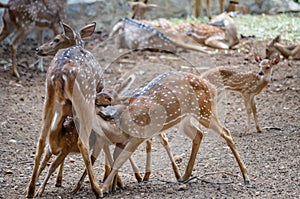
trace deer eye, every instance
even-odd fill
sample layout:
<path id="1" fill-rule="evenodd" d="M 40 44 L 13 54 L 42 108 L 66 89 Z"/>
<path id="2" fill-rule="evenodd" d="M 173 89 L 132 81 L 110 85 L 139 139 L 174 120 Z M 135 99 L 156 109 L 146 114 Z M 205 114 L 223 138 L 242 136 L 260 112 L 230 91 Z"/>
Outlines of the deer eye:
<path id="1" fill-rule="evenodd" d="M 266 48 L 266 52 L 270 51 L 268 50 L 270 49 Z"/>
<path id="2" fill-rule="evenodd" d="M 265 68 L 268 70 L 271 68 L 268 66 Z"/>
<path id="3" fill-rule="evenodd" d="M 57 39 L 56 37 L 54 40 L 55 43 L 58 43 L 59 41 L 58 37 Z"/>

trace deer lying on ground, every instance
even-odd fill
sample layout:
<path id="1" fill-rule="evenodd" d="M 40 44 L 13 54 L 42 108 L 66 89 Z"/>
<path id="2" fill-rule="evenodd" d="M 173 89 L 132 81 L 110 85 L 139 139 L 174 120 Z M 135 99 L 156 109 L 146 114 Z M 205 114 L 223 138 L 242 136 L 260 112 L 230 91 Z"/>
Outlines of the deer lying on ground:
<path id="1" fill-rule="evenodd" d="M 33 197 L 35 189 L 37 176 L 41 158 L 44 150 L 47 139 L 52 154 L 56 155 L 62 150 L 55 141 L 58 135 L 67 116 L 72 116 L 79 131 L 79 136 L 77 145 L 82 155 L 87 171 L 92 189 L 97 197 L 102 197 L 102 192 L 94 174 L 89 153 L 89 140 L 96 115 L 95 104 L 96 93 L 99 93 L 103 88 L 103 80 L 101 68 L 92 54 L 83 48 L 83 38 L 89 37 L 95 31 L 95 22 L 84 27 L 80 30 L 80 34 L 76 32 L 66 24 L 62 24 L 65 35 L 72 40 L 76 40 L 76 46 L 60 50 L 53 59 L 48 70 L 46 80 L 46 94 L 43 110 L 42 127 L 39 139 L 37 145 L 35 161 L 30 183 L 28 188 L 27 197 Z"/>
<path id="2" fill-rule="evenodd" d="M 234 91 L 239 92 L 243 96 L 244 102 L 246 108 L 248 119 L 248 125 L 247 132 L 250 133 L 251 131 L 251 113 L 253 113 L 254 119 L 256 126 L 257 131 L 260 132 L 262 131 L 258 123 L 257 110 L 256 111 L 255 96 L 257 95 L 267 86 L 271 79 L 271 77 L 273 66 L 277 64 L 280 60 L 279 54 L 272 59 L 262 59 L 256 54 L 254 54 L 254 58 L 259 65 L 259 73 L 249 72 L 242 72 L 232 68 L 226 67 L 219 67 L 209 70 L 205 72 L 201 75 L 202 78 L 207 80 L 211 83 L 215 85 L 218 90 L 219 95 L 225 91 Z"/>
<path id="3" fill-rule="evenodd" d="M 267 45 L 266 50 L 266 56 L 267 58 L 271 58 L 274 54 L 279 52 L 285 59 L 300 60 L 300 44 L 292 45 L 284 45 L 280 44 L 280 35 L 278 35 Z"/>
<path id="4" fill-rule="evenodd" d="M 6 38 L 13 33 L 14 37 L 10 43 L 12 58 L 13 75 L 19 78 L 20 76 L 17 69 L 17 50 L 18 46 L 26 37 L 26 36 L 36 28 L 42 29 L 49 28 L 53 31 L 55 35 L 59 33 L 59 21 L 62 20 L 65 14 L 67 5 L 67 0 L 47 0 L 41 1 L 35 0 L 31 1 L 25 0 L 9 0 L 8 4 L 1 3 L 0 6 L 1 8 L 5 8 L 2 18 L 2 22 L 3 26 L 0 35 L 0 42 Z M 37 35 L 39 44 L 40 46 L 42 42 L 42 31 L 44 30 L 39 30 Z M 43 71 L 42 61 L 40 61 L 39 65 L 39 69 Z"/>
<path id="5" fill-rule="evenodd" d="M 193 6 L 193 10 L 192 12 L 193 16 L 197 18 L 198 17 L 203 16 L 203 6 L 202 1 L 204 0 L 194 0 Z M 212 17 L 211 11 L 210 0 L 206 0 L 206 7 L 208 18 L 211 19 Z M 220 13 L 223 13 L 224 11 L 225 0 L 219 0 L 220 8 Z"/>
<path id="6" fill-rule="evenodd" d="M 170 29 L 167 31 L 161 32 L 158 27 L 153 27 L 144 23 L 146 21 L 138 21 L 133 19 L 125 18 L 114 26 L 110 35 L 110 38 L 117 36 L 119 40 L 118 44 L 120 48 L 138 49 L 141 50 L 146 49 L 150 49 L 166 51 L 175 52 L 179 48 L 197 51 L 208 54 L 212 53 L 208 51 L 203 49 L 203 47 L 196 43 L 186 43 L 183 38 L 175 34 Z M 172 34 L 172 37 L 168 36 Z M 188 37 L 183 37 L 186 39 Z"/>
<path id="7" fill-rule="evenodd" d="M 197 76 L 190 73 L 178 72 L 170 72 L 161 75 L 155 78 L 139 92 L 133 95 L 128 106 L 120 115 L 116 121 L 119 126 L 128 136 L 128 140 L 124 146 L 123 150 L 119 151 L 116 156 L 111 173 L 105 181 L 102 188 L 103 192 L 107 192 L 111 185 L 113 179 L 118 170 L 123 164 L 132 154 L 142 142 L 153 137 L 181 122 L 181 129 L 192 141 L 192 151 L 184 174 L 177 177 L 178 181 L 186 181 L 191 175 L 194 164 L 201 142 L 203 136 L 203 132 L 200 128 L 200 124 L 207 128 L 214 130 L 222 137 L 223 137 L 233 153 L 238 163 L 246 184 L 250 182 L 247 174 L 247 170 L 235 146 L 229 130 L 220 124 L 216 107 L 216 103 L 217 91 L 213 85 Z"/>
<path id="8" fill-rule="evenodd" d="M 78 134 L 73 122 L 70 118 L 68 121 L 65 121 L 62 130 L 59 132 L 57 137 L 52 137 L 50 142 L 55 142 L 59 147 L 61 151 L 50 167 L 47 176 L 43 182 L 37 193 L 37 196 L 41 196 L 45 188 L 47 182 L 49 178 L 59 165 L 61 165 L 57 176 L 56 186 L 61 186 L 62 173 L 64 160 L 67 155 L 72 152 L 80 152 L 76 144 L 78 140 Z M 107 157 L 104 177 L 108 176 L 112 162 L 108 148 L 108 145 L 120 142 L 124 142 L 124 136 L 117 132 L 121 131 L 112 125 L 111 128 L 104 132 L 105 136 L 105 140 L 103 142 L 103 137 L 96 133 L 92 133 L 92 141 L 90 138 L 90 146 L 93 150 L 93 153 L 91 157 L 93 164 L 98 156 L 102 148 L 103 148 Z M 53 56 L 61 49 L 76 45 L 76 37 L 68 37 L 67 29 L 62 32 L 64 33 L 58 35 L 49 42 L 36 49 L 39 56 Z M 134 80 L 134 76 L 130 75 L 125 81 L 121 81 L 114 85 L 113 89 L 105 90 L 106 92 L 110 93 L 110 99 L 114 101 L 109 101 L 110 105 L 118 105 L 125 102 L 127 98 L 126 96 L 118 96 L 118 93 L 123 92 Z M 158 138 L 165 148 L 171 160 L 175 175 L 178 173 L 178 168 L 175 162 L 168 143 L 167 139 L 164 135 L 160 135 Z M 146 171 L 143 180 L 148 181 L 151 171 L 151 144 L 149 140 L 147 143 L 147 154 Z M 46 166 L 52 154 L 50 147 L 47 147 L 47 152 L 38 171 L 38 177 Z M 96 105 L 99 106 L 109 105 L 103 96 L 103 92 L 97 94 L 96 99 Z M 142 181 L 138 168 L 132 159 L 130 159 L 131 164 L 138 182 Z M 77 192 L 81 185 L 86 175 L 86 171 L 72 191 Z M 118 177 L 119 184 L 123 184 Z M 97 112 L 101 114 L 101 111 Z"/>
<path id="9" fill-rule="evenodd" d="M 168 20 L 164 19 L 160 19 L 155 22 L 145 20 L 145 14 L 148 12 L 147 5 L 142 2 L 135 2 L 135 6 L 137 11 L 133 10 L 133 16 L 137 19 L 162 33 L 172 39 L 176 41 L 186 42 L 186 40 L 191 40 L 200 44 L 214 48 L 225 49 L 229 49 L 233 47 L 239 43 L 239 41 L 236 27 L 230 13 L 224 13 L 219 15 L 214 19 L 209 22 L 209 24 L 193 23 L 185 23 L 175 26 L 172 25 Z M 223 26 L 225 28 L 219 28 Z"/>

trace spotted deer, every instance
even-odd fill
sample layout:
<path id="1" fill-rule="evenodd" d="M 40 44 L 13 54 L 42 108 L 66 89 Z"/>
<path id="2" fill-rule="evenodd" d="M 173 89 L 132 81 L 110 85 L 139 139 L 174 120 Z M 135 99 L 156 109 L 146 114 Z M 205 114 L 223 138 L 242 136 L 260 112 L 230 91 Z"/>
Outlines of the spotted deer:
<path id="1" fill-rule="evenodd" d="M 139 21 L 132 19 L 128 18 L 124 18 L 121 22 L 118 23 L 114 26 L 110 35 L 110 38 L 116 37 L 119 39 L 118 44 L 120 48 L 126 48 L 138 50 L 149 49 L 159 50 L 166 51 L 175 52 L 179 48 L 197 51 L 208 54 L 211 54 L 212 52 L 205 50 L 202 46 L 195 43 L 188 43 L 183 39 L 189 39 L 185 36 L 181 37 L 176 34 L 171 29 L 165 30 L 158 27 L 153 27 L 143 22 L 146 21 Z"/>
<path id="2" fill-rule="evenodd" d="M 193 16 L 197 18 L 198 17 L 202 17 L 203 15 L 203 7 L 204 9 L 202 2 L 204 0 L 194 0 L 193 3 L 193 8 L 192 12 Z M 208 18 L 211 19 L 212 17 L 211 11 L 210 0 L 206 0 L 206 7 Z M 220 13 L 223 13 L 224 12 L 225 0 L 219 0 L 220 8 Z"/>
<path id="3" fill-rule="evenodd" d="M 96 24 L 92 23 L 80 29 L 79 34 L 66 24 L 61 24 L 64 34 L 69 38 L 76 41 L 76 45 L 59 51 L 55 56 L 51 62 L 47 73 L 46 82 L 46 91 L 42 117 L 42 126 L 36 149 L 35 162 L 27 193 L 27 197 L 33 197 L 34 195 L 37 177 L 41 159 L 47 140 L 52 154 L 57 155 L 62 149 L 53 138 L 57 138 L 67 116 L 72 116 L 78 129 L 79 135 L 77 143 L 78 148 L 82 155 L 88 174 L 92 190 L 97 197 L 102 197 L 102 192 L 94 174 L 89 153 L 89 140 L 92 129 L 95 122 L 94 119 L 96 115 L 95 104 L 96 93 L 99 93 L 103 88 L 103 80 L 101 68 L 94 57 L 90 52 L 83 48 L 83 39 L 90 36 L 94 32 Z"/>
<path id="4" fill-rule="evenodd" d="M 257 131 L 260 132 L 262 131 L 259 125 L 255 100 L 255 96 L 262 92 L 263 89 L 267 86 L 271 79 L 271 77 L 273 66 L 277 64 L 280 60 L 279 54 L 272 59 L 263 59 L 255 53 L 254 58 L 259 65 L 259 73 L 251 72 L 242 72 L 232 68 L 226 67 L 219 67 L 209 70 L 205 72 L 201 75 L 202 78 L 207 80 L 214 85 L 215 85 L 218 90 L 219 95 L 225 91 L 232 91 L 239 92 L 243 97 L 248 119 L 248 124 L 247 131 L 249 134 L 252 130 L 251 127 L 251 115 L 253 112 L 254 119 L 256 126 Z"/>
<path id="5" fill-rule="evenodd" d="M 266 52 L 266 58 L 272 58 L 272 56 L 276 53 L 280 53 L 285 59 L 300 60 L 300 44 L 288 45 L 284 45 L 280 43 L 281 39 L 280 40 L 280 35 L 277 35 L 272 41 L 268 43 L 265 50 Z"/>
<path id="6" fill-rule="evenodd" d="M 59 21 L 63 19 L 66 12 L 67 4 L 67 0 L 45 0 L 41 1 L 37 0 L 9 0 L 7 4 L 1 3 L 0 8 L 5 8 L 2 17 L 2 29 L 0 35 L 0 42 L 2 41 L 10 35 L 14 34 L 13 38 L 9 45 L 10 45 L 12 56 L 12 61 L 13 75 L 19 78 L 20 76 L 17 69 L 17 50 L 18 46 L 26 37 L 26 36 L 36 28 L 40 29 L 39 30 L 37 36 L 39 44 L 41 46 L 43 34 L 42 33 L 43 29 L 47 28 L 52 30 L 56 36 L 59 32 Z M 39 69 L 43 70 L 42 62 L 40 61 L 39 65 Z"/>
<path id="7" fill-rule="evenodd" d="M 128 135 L 128 140 L 125 144 L 123 149 L 117 152 L 111 173 L 105 181 L 102 188 L 103 192 L 107 192 L 110 188 L 113 179 L 118 170 L 123 164 L 128 159 L 141 143 L 150 138 L 157 135 L 181 122 L 181 129 L 192 141 L 192 148 L 189 160 L 183 175 L 178 176 L 178 181 L 186 181 L 191 175 L 193 167 L 201 142 L 204 132 L 200 129 L 200 125 L 215 131 L 226 140 L 227 144 L 233 153 L 237 161 L 244 178 L 244 183 L 249 184 L 249 178 L 247 174 L 247 170 L 235 146 L 229 130 L 224 127 L 219 121 L 215 102 L 217 95 L 216 88 L 210 83 L 191 73 L 177 72 L 170 72 L 161 75 L 155 78 L 139 92 L 133 95 L 128 106 L 120 115 L 116 121 L 122 131 Z"/>
<path id="8" fill-rule="evenodd" d="M 78 140 L 78 134 L 72 119 L 67 120 L 69 121 L 65 121 L 62 130 L 57 137 L 53 137 L 52 140 L 56 142 L 60 147 L 61 151 L 50 167 L 47 176 L 43 182 L 37 193 L 37 197 L 42 195 L 48 180 L 51 175 L 59 165 L 61 165 L 57 177 L 56 186 L 61 186 L 62 173 L 64 160 L 67 155 L 72 152 L 80 152 L 76 144 Z M 92 165 L 97 158 L 102 148 L 107 156 L 105 167 L 105 172 L 104 176 L 108 176 L 110 169 L 110 164 L 112 164 L 112 159 L 108 150 L 108 145 L 124 142 L 126 136 L 119 133 L 120 130 L 113 125 L 104 132 L 105 136 L 101 136 L 94 132 L 90 141 L 90 147 L 94 150 L 91 157 Z M 126 103 L 128 97 L 119 95 L 119 93 L 124 93 L 124 90 L 127 90 L 129 86 L 134 80 L 134 75 L 130 75 L 126 80 L 121 80 L 114 85 L 112 89 L 105 88 L 102 92 L 96 95 L 96 106 L 111 105 L 120 105 Z M 65 32 L 56 36 L 52 40 L 36 49 L 38 56 L 48 56 L 52 57 L 61 49 L 76 45 L 75 38 L 71 38 L 66 35 Z M 147 143 L 147 154 L 146 171 L 142 180 L 142 178 L 138 169 L 133 159 L 130 158 L 130 162 L 132 166 L 135 176 L 138 182 L 143 180 L 148 181 L 151 173 L 151 144 L 149 140 Z M 165 148 L 171 160 L 175 175 L 178 173 L 178 168 L 170 149 L 167 138 L 163 135 L 159 135 L 158 139 Z M 52 155 L 52 153 L 49 147 L 47 147 L 47 151 L 38 172 L 38 176 L 43 171 Z M 73 190 L 73 192 L 77 192 L 83 182 L 86 172 L 85 172 Z M 103 98 L 105 93 L 108 93 L 111 101 L 107 102 L 107 98 Z M 122 185 L 120 178 L 117 179 L 121 187 Z M 97 114 L 103 113 L 97 109 Z M 97 127 L 100 132 L 102 130 Z"/>
<path id="9" fill-rule="evenodd" d="M 185 43 L 188 42 L 194 45 L 196 43 L 213 48 L 222 49 L 228 49 L 232 48 L 239 43 L 238 33 L 232 17 L 231 18 L 232 13 L 223 13 L 219 15 L 212 20 L 207 23 L 209 24 L 197 23 L 184 23 L 174 26 L 167 20 L 163 18 L 156 21 L 155 22 L 151 21 L 145 20 L 145 15 L 149 9 L 144 8 L 146 5 L 142 2 L 135 2 L 136 10 L 133 10 L 133 17 L 138 20 L 156 30 L 162 33 L 175 41 L 181 42 Z"/>
<path id="10" fill-rule="evenodd" d="M 132 19 L 141 20 L 145 19 L 145 14 L 150 10 L 157 7 L 157 5 L 155 4 L 148 4 L 148 2 L 149 1 L 145 0 L 142 2 L 137 1 L 135 2 L 129 2 L 127 3 L 131 6 L 132 12 Z"/>

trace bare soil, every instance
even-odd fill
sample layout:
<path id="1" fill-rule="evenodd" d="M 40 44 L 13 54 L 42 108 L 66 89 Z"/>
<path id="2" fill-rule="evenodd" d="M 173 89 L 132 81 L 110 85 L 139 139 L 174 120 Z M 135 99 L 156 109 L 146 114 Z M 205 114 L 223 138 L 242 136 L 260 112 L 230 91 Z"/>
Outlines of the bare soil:
<path id="1" fill-rule="evenodd" d="M 208 131 L 203 139 L 193 172 L 194 179 L 186 184 L 177 183 L 168 158 L 162 146 L 155 140 L 153 146 L 153 154 L 152 173 L 150 182 L 137 183 L 128 162 L 121 168 L 120 173 L 126 187 L 104 196 L 111 198 L 299 198 L 300 194 L 300 69 L 300 61 L 281 60 L 273 72 L 272 81 L 256 99 L 260 125 L 263 129 L 262 133 L 255 132 L 254 124 L 252 133 L 246 133 L 246 114 L 243 100 L 239 94 L 233 93 L 228 93 L 225 100 L 220 104 L 221 117 L 225 125 L 231 132 L 237 147 L 248 169 L 251 180 L 250 185 L 245 186 L 238 166 L 230 150 L 224 141 L 217 134 Z M 0 198 L 24 198 L 26 188 L 29 182 L 33 168 L 36 144 L 41 126 L 42 107 L 45 94 L 45 73 L 41 73 L 29 66 L 37 60 L 33 50 L 37 45 L 32 39 L 28 39 L 18 48 L 18 68 L 21 75 L 20 80 L 12 76 L 10 60 L 10 51 L 7 44 L 0 44 L 0 137 Z M 197 74 L 209 68 L 222 65 L 236 67 L 245 70 L 258 71 L 258 66 L 253 57 L 253 52 L 257 52 L 264 56 L 264 48 L 267 41 L 258 41 L 254 39 L 242 39 L 239 50 L 220 51 L 215 55 L 208 56 L 193 52 L 179 51 L 176 55 L 158 52 L 131 52 L 122 56 L 112 63 L 119 55 L 125 53 L 115 49 L 115 45 L 103 43 L 94 53 L 102 67 L 110 66 L 105 69 L 105 78 L 108 83 L 113 83 L 124 74 L 136 73 L 136 79 L 132 88 L 137 88 L 144 85 L 155 76 L 165 71 L 176 70 L 190 71 Z M 64 172 L 63 187 L 55 187 L 55 174 L 51 177 L 44 193 L 43 198 L 94 198 L 87 179 L 77 194 L 73 195 L 70 192 L 82 173 L 84 165 L 80 154 L 72 154 L 66 158 Z M 175 129 L 167 133 L 171 147 L 182 172 L 188 160 L 191 142 Z M 143 143 L 133 155 L 143 174 L 145 163 L 145 147 Z M 94 167 L 97 177 L 101 181 L 104 169 L 103 155 L 100 156 Z M 97 41 L 88 43 L 88 48 L 94 47 L 102 38 L 96 34 Z M 40 183 L 47 172 L 43 172 L 39 180 Z M 49 64 L 49 59 L 45 59 L 45 65 Z"/>

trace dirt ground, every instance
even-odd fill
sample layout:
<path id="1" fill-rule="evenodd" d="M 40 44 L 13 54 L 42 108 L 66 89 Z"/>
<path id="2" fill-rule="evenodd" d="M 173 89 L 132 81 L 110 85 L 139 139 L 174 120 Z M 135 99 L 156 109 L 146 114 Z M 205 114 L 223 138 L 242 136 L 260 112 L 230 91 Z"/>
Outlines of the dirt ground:
<path id="1" fill-rule="evenodd" d="M 126 187 L 104 196 L 108 198 L 299 198 L 300 192 L 300 67 L 300 61 L 282 60 L 274 69 L 271 83 L 256 98 L 260 126 L 264 129 L 262 133 L 257 133 L 253 124 L 251 133 L 246 133 L 246 114 L 241 95 L 234 93 L 228 93 L 220 105 L 221 118 L 225 125 L 231 132 L 240 154 L 248 169 L 251 181 L 250 185 L 245 186 L 238 166 L 230 150 L 222 139 L 213 133 L 208 131 L 205 135 L 194 167 L 193 174 L 196 178 L 186 184 L 177 183 L 168 158 L 163 148 L 158 142 L 154 140 L 152 159 L 152 173 L 150 182 L 137 183 L 128 162 L 121 168 L 120 173 Z M 0 198 L 24 198 L 33 167 L 36 144 L 41 126 L 42 107 L 45 94 L 45 73 L 41 73 L 29 66 L 37 59 L 33 50 L 37 45 L 32 39 L 28 39 L 18 48 L 18 68 L 22 76 L 19 80 L 11 75 L 10 52 L 7 44 L 0 44 L 0 131 L 1 135 L 0 144 Z M 267 41 L 258 41 L 252 38 L 241 40 L 240 50 L 221 50 L 215 55 L 208 56 L 194 52 L 180 51 L 176 55 L 156 52 L 131 52 L 118 58 L 113 62 L 123 51 L 116 50 L 114 45 L 101 44 L 94 53 L 102 67 L 106 67 L 105 72 L 106 81 L 113 83 L 123 75 L 133 73 L 137 76 L 132 88 L 137 88 L 144 85 L 155 76 L 165 71 L 176 70 L 190 71 L 198 74 L 207 69 L 217 66 L 231 66 L 246 70 L 258 71 L 258 66 L 253 58 L 253 52 L 257 52 L 264 56 L 264 48 Z M 87 179 L 77 194 L 73 195 L 70 192 L 85 168 L 80 154 L 73 154 L 68 156 L 65 165 L 63 187 L 55 187 L 55 174 L 51 177 L 44 193 L 43 198 L 94 198 Z M 188 160 L 191 141 L 173 129 L 168 135 L 170 144 L 182 173 Z M 134 158 L 143 174 L 145 164 L 145 147 L 143 143 L 135 153 Z M 98 180 L 102 179 L 104 168 L 103 154 L 93 166 Z M 92 48 L 99 39 L 100 35 L 95 34 L 96 42 L 88 42 L 88 48 Z M 39 180 L 38 187 L 47 172 L 43 172 Z M 49 64 L 49 58 L 44 65 Z"/>

